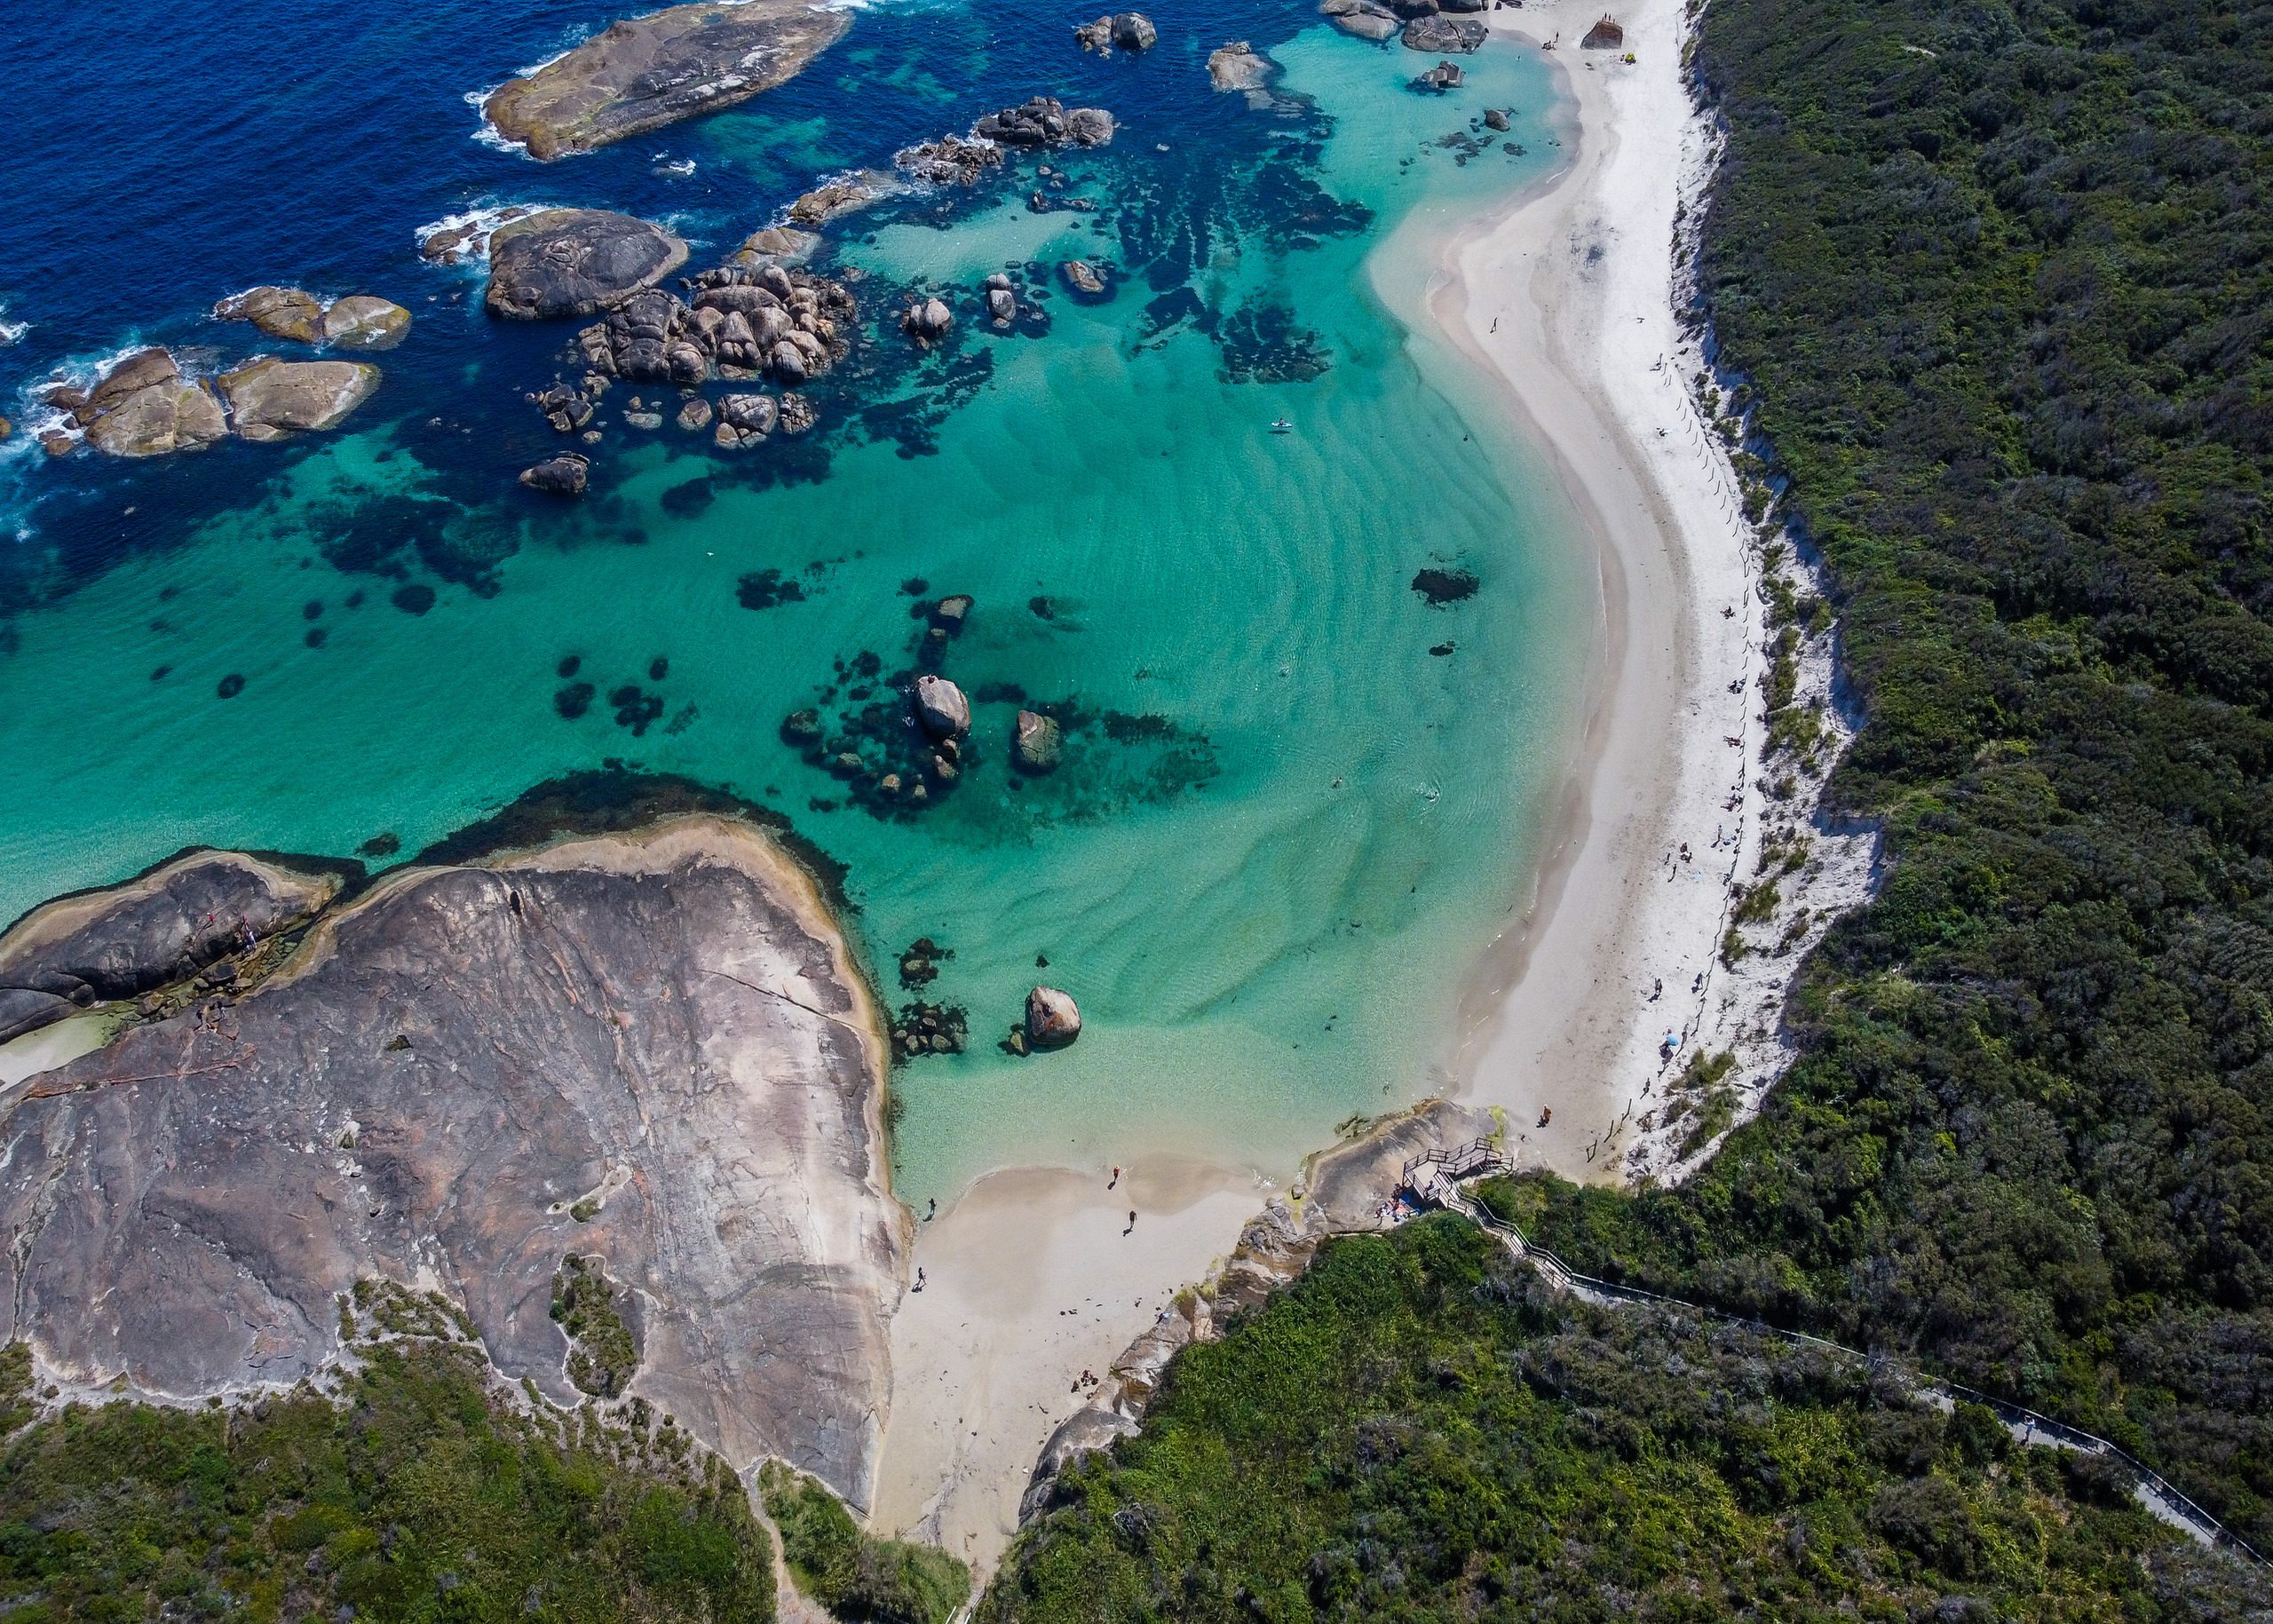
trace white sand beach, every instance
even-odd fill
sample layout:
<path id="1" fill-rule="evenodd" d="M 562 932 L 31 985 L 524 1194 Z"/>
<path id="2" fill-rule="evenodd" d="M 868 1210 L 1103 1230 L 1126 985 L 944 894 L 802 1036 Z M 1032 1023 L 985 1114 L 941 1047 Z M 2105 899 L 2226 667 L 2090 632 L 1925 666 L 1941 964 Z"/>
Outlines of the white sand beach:
<path id="1" fill-rule="evenodd" d="M 1575 106 L 1572 163 L 1499 216 L 1447 236 L 1430 307 L 1452 338 L 1498 373 L 1594 536 L 1600 562 L 1601 661 L 1557 826 L 1529 907 L 1480 964 L 1464 999 L 1461 1045 L 1453 1068 L 1467 1100 L 1501 1107 L 1525 1161 L 1582 1180 L 1620 1177 L 1638 1118 L 1699 1043 L 1716 1034 L 1721 1002 L 1715 950 L 1758 845 L 1762 607 L 1737 480 L 1691 395 L 1700 360 L 1675 323 L 1676 234 L 1709 174 L 1711 128 L 1692 108 L 1681 67 L 1685 30 L 1680 0 L 1616 7 L 1625 39 L 1613 49 L 1580 48 L 1601 0 L 1553 0 L 1490 14 L 1494 30 L 1547 45 Z"/>

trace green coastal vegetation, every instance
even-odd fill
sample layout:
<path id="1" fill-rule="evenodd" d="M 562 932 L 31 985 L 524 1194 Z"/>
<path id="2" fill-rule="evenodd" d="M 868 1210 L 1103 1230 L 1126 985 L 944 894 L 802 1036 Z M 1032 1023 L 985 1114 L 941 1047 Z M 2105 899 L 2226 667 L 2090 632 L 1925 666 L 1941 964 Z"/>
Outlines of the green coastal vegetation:
<path id="1" fill-rule="evenodd" d="M 0 1455 L 0 1616 L 13 1624 L 216 1620 L 320 1624 L 608 1623 L 631 1618 L 667 1624 L 771 1624 L 776 1611 L 772 1545 L 734 1473 L 664 1420 L 604 1421 L 589 1408 L 566 1415 L 500 1388 L 477 1346 L 463 1340 L 448 1306 L 383 1287 L 341 1305 L 361 1365 L 321 1393 L 311 1387 L 242 1406 L 178 1409 L 123 1402 L 64 1407 L 35 1420 L 28 1348 L 18 1342 L 0 1353 L 0 1402 L 10 1434 Z"/>
<path id="2" fill-rule="evenodd" d="M 1537 1274 L 1464 1218 L 1439 1214 L 1390 1233 L 1331 1242 L 1305 1276 L 1212 1343 L 1180 1353 L 1138 1436 L 1073 1467 L 981 1604 L 978 1624 L 1152 1620 L 1691 1620 L 1730 1619 L 2126 1620 L 2241 1618 L 2261 1604 L 2249 1573 L 2153 1519 L 2130 1495 L 2128 1478 L 2094 1458 L 2020 1446 L 1983 1406 L 1936 1410 L 1870 1361 L 1653 1309 L 1601 1310 L 1548 1294 Z"/>
<path id="3" fill-rule="evenodd" d="M 861 1531 L 842 1502 L 820 1483 L 775 1461 L 760 1469 L 759 1487 L 765 1511 L 780 1532 L 786 1565 L 799 1590 L 839 1619 L 889 1624 L 945 1624 L 970 1596 L 970 1573 L 961 1561 L 932 1547 L 871 1537 Z"/>
<path id="4" fill-rule="evenodd" d="M 1885 886 L 1802 970 L 1790 1012 L 1803 1053 L 1762 1111 L 1684 1187 L 1634 1197 L 1540 1181 L 1517 1216 L 1575 1267 L 1921 1361 L 2120 1442 L 2260 1547 L 2273 1551 L 2273 626 L 2265 473 L 2273 441 L 2273 11 L 2214 3 L 1718 0 L 1703 16 L 1697 69 L 1726 115 L 1730 147 L 1704 235 L 1704 306 L 1786 511 L 1827 564 L 1863 729 L 1830 788 L 1835 812 L 1884 824 Z"/>

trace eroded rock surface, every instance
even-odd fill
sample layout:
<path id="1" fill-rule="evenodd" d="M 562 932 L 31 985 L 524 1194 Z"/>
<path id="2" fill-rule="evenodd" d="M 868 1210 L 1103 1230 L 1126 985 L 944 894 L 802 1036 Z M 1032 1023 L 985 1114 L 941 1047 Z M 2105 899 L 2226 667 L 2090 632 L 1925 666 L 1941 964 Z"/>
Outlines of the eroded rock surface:
<path id="1" fill-rule="evenodd" d="M 331 429 L 371 394 L 380 381 L 379 368 L 368 363 L 337 360 L 284 361 L 264 356 L 223 376 L 218 380 L 237 435 L 248 440 L 263 443 L 298 432 Z"/>
<path id="2" fill-rule="evenodd" d="M 865 1505 L 889 1390 L 886 1319 L 900 1287 L 906 1220 L 889 1197 L 881 1133 L 885 1042 L 876 1013 L 812 882 L 751 824 L 700 815 L 469 866 L 405 869 L 321 918 L 289 963 L 218 1016 L 158 1020 L 0 1097 L 3 1336 L 28 1336 L 48 1377 L 185 1398 L 300 1378 L 338 1351 L 337 1295 L 374 1273 L 461 1298 L 498 1367 L 574 1403 L 565 1338 L 548 1313 L 555 1272 L 573 1251 L 638 1294 L 642 1351 L 629 1386 L 744 1468 L 775 1453 Z"/>
<path id="3" fill-rule="evenodd" d="M 614 307 L 677 268 L 687 258 L 686 242 L 662 227 L 629 215 L 601 210 L 558 209 L 540 211 L 496 227 L 487 239 L 491 269 L 484 302 L 492 314 L 517 319 L 590 316 Z"/>
<path id="4" fill-rule="evenodd" d="M 52 901 L 31 911 L 0 938 L 0 1041 L 5 1041 L 91 1003 L 131 998 L 191 978 L 312 918 L 337 892 L 341 881 L 337 874 L 302 874 L 238 852 L 200 852 L 178 858 L 122 886 Z M 8 994 L 36 993 L 62 1002 L 44 1018 L 10 1023 Z M 41 1006 L 29 998 L 15 1002 L 25 1013 Z"/>
<path id="5" fill-rule="evenodd" d="M 486 99 L 482 115 L 495 129 L 543 161 L 591 149 L 643 131 L 737 103 L 790 80 L 845 33 L 851 22 L 847 11 L 817 9 L 804 0 L 739 0 L 734 4 L 683 4 L 614 23 L 604 32 L 527 75 L 510 81 Z"/>

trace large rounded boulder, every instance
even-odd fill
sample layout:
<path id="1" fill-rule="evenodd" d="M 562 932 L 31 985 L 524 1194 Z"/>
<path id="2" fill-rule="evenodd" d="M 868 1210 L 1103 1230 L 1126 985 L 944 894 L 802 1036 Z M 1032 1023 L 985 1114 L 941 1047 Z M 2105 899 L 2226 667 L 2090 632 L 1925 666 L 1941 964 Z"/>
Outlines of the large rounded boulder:
<path id="1" fill-rule="evenodd" d="M 1030 991 L 1026 1002 L 1024 1028 L 1026 1044 L 1036 1050 L 1064 1048 L 1077 1040 L 1081 1029 L 1081 1017 L 1073 996 L 1059 989 L 1038 985 Z"/>
<path id="2" fill-rule="evenodd" d="M 970 730 L 971 716 L 970 703 L 962 690 L 954 681 L 928 672 L 917 679 L 915 693 L 915 704 L 919 720 L 931 738 L 941 740 L 958 737 Z"/>
<path id="3" fill-rule="evenodd" d="M 484 303 L 492 314 L 511 319 L 532 320 L 593 315 L 615 307 L 677 269 L 688 257 L 686 242 L 663 227 L 635 217 L 608 210 L 561 209 L 545 210 L 500 227 L 490 236 L 490 274 Z"/>

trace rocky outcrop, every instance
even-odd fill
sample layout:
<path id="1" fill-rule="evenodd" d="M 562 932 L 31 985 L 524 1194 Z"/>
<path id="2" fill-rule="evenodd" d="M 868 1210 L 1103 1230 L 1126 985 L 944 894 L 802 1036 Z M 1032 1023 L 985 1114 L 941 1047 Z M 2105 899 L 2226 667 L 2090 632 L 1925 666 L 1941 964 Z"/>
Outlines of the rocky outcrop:
<path id="1" fill-rule="evenodd" d="M 926 673 L 918 678 L 914 692 L 914 702 L 918 719 L 933 740 L 952 740 L 968 733 L 970 724 L 970 710 L 968 698 L 956 683 L 933 673 Z"/>
<path id="2" fill-rule="evenodd" d="M 1395 11 L 1380 0 L 1321 0 L 1319 12 L 1330 18 L 1343 31 L 1376 43 L 1385 41 L 1398 34 L 1402 25 Z"/>
<path id="3" fill-rule="evenodd" d="M 482 116 L 503 135 L 542 161 L 590 150 L 643 131 L 738 103 L 789 80 L 844 35 L 851 21 L 846 10 L 814 8 L 804 0 L 737 0 L 733 4 L 687 4 L 614 23 L 601 34 L 524 76 L 509 81 L 485 99 Z"/>
<path id="4" fill-rule="evenodd" d="M 221 404 L 207 383 L 184 378 L 170 353 L 159 348 L 138 351 L 123 358 L 83 396 L 69 391 L 50 392 L 48 403 L 68 408 L 89 444 L 109 456 L 137 458 L 203 448 L 227 436 L 228 424 Z"/>
<path id="5" fill-rule="evenodd" d="M 538 205 L 513 204 L 449 218 L 421 228 L 417 234 L 421 257 L 432 264 L 455 265 L 487 258 L 491 236 L 501 227 L 546 211 Z"/>
<path id="6" fill-rule="evenodd" d="M 815 885 L 753 824 L 704 815 L 463 864 L 402 870 L 321 917 L 288 962 L 247 995 L 129 1029 L 107 1047 L 0 1094 L 0 1335 L 28 1338 L 43 1378 L 178 1400 L 297 1382 L 340 1352 L 339 1294 L 376 1275 L 459 1300 L 499 1369 L 572 1405 L 566 1343 L 547 1311 L 564 1256 L 596 1257 L 638 1303 L 638 1358 L 627 1387 L 742 1470 L 778 1454 L 865 1505 L 889 1390 L 887 1321 L 902 1284 L 906 1220 L 889 1196 L 882 1129 L 886 1045 L 877 1012 Z"/>
<path id="7" fill-rule="evenodd" d="M 886 194 L 892 187 L 892 177 L 879 171 L 864 170 L 856 175 L 828 182 L 799 196 L 787 208 L 787 218 L 797 227 L 812 228 L 866 206 Z"/>
<path id="8" fill-rule="evenodd" d="M 985 115 L 975 123 L 973 132 L 975 139 L 1025 149 L 1049 149 L 1065 147 L 1094 147 L 1110 144 L 1117 126 L 1110 111 L 1094 107 L 1068 108 L 1054 98 L 1037 96 L 1020 105 Z"/>
<path id="9" fill-rule="evenodd" d="M 1439 61 L 1436 66 L 1410 82 L 1413 88 L 1428 92 L 1443 93 L 1460 87 L 1464 83 L 1464 72 L 1460 67 L 1448 61 Z"/>
<path id="10" fill-rule="evenodd" d="M 606 210 L 560 209 L 543 210 L 496 227 L 488 239 L 490 273 L 484 303 L 494 316 L 528 320 L 593 315 L 613 308 L 677 268 L 688 256 L 686 243 L 662 227 L 634 217 Z"/>
<path id="11" fill-rule="evenodd" d="M 1509 111 L 1498 108 L 1489 108 L 1482 115 L 1485 127 L 1497 132 L 1504 132 L 1512 129 Z"/>
<path id="12" fill-rule="evenodd" d="M 1076 40 L 1082 49 L 1108 55 L 1114 47 L 1134 53 L 1151 49 L 1158 41 L 1157 28 L 1144 13 L 1132 12 L 1102 16 L 1074 29 Z"/>
<path id="13" fill-rule="evenodd" d="M 1480 21 L 1439 15 L 1417 16 L 1405 25 L 1402 38 L 1406 48 L 1433 53 L 1468 53 L 1480 48 L 1487 36 L 1487 26 Z"/>
<path id="14" fill-rule="evenodd" d="M 1605 13 L 1591 27 L 1580 42 L 1583 49 L 1615 49 L 1622 46 L 1624 40 L 1623 28 L 1613 19 Z"/>
<path id="15" fill-rule="evenodd" d="M 255 442 L 277 440 L 297 432 L 329 430 L 370 395 L 380 381 L 379 368 L 368 363 L 336 360 L 284 361 L 264 356 L 220 376 L 218 384 L 226 402 L 236 434 Z"/>
<path id="16" fill-rule="evenodd" d="M 1106 282 L 1097 270 L 1087 261 L 1075 259 L 1064 262 L 1060 267 L 1061 273 L 1069 286 L 1078 294 L 1093 298 L 1104 297 L 1107 292 Z"/>
<path id="17" fill-rule="evenodd" d="M 519 477 L 519 484 L 543 494 L 565 497 L 582 496 L 589 484 L 590 459 L 580 453 L 561 453 L 524 470 Z"/>
<path id="18" fill-rule="evenodd" d="M 728 394 L 718 403 L 717 425 L 714 431 L 714 442 L 722 448 L 733 448 L 764 440 L 775 429 L 780 418 L 779 406 L 772 397 L 753 392 Z"/>
<path id="19" fill-rule="evenodd" d="M 982 285 L 983 295 L 992 323 L 998 328 L 1008 328 L 1015 321 L 1018 308 L 1012 281 L 1006 273 L 998 272 L 990 274 Z"/>
<path id="20" fill-rule="evenodd" d="M 1023 1030 L 1028 1048 L 1043 1051 L 1068 1046 L 1080 1036 L 1082 1022 L 1077 1005 L 1071 995 L 1057 988 L 1038 986 L 1031 989 L 1026 1001 Z"/>
<path id="21" fill-rule="evenodd" d="M 935 297 L 911 304 L 901 318 L 902 330 L 923 345 L 935 342 L 945 336 L 953 325 L 953 313 L 944 301 Z"/>
<path id="22" fill-rule="evenodd" d="M 1265 57 L 1253 51 L 1247 41 L 1226 42 L 1209 55 L 1207 65 L 1213 88 L 1219 92 L 1259 91 L 1265 86 L 1272 71 L 1272 64 Z"/>
<path id="23" fill-rule="evenodd" d="M 895 154 L 895 166 L 915 181 L 934 186 L 974 184 L 983 173 L 1003 163 L 1003 149 L 993 141 L 949 135 L 904 148 Z"/>
<path id="24" fill-rule="evenodd" d="M 1052 717 L 1021 709 L 1016 718 L 1013 747 L 1015 762 L 1022 771 L 1039 773 L 1052 770 L 1057 763 L 1062 741 L 1061 725 Z"/>
<path id="25" fill-rule="evenodd" d="M 301 872 L 239 853 L 200 851 L 178 857 L 116 888 L 57 899 L 30 912 L 0 938 L 0 1042 L 85 1007 L 137 997 L 194 979 L 216 966 L 233 963 L 313 918 L 341 889 L 338 873 Z M 36 994 L 55 1002 L 52 1008 L 23 998 L 10 1005 L 10 994 Z M 44 1007 L 46 1018 L 27 1018 Z M 236 979 L 234 969 L 219 983 Z"/>
<path id="26" fill-rule="evenodd" d="M 323 313 L 322 341 L 336 347 L 364 351 L 381 351 L 394 348 L 407 334 L 413 320 L 408 309 L 374 295 L 351 295 L 334 302 Z"/>
<path id="27" fill-rule="evenodd" d="M 804 263 L 819 245 L 820 239 L 812 232 L 784 226 L 768 226 L 750 234 L 727 262 L 734 267 L 756 270 L 768 264 L 797 265 Z"/>
<path id="28" fill-rule="evenodd" d="M 327 305 L 313 295 L 299 289 L 260 285 L 219 301 L 211 312 L 217 320 L 246 321 L 270 337 L 312 345 L 322 344 L 359 350 L 388 350 L 401 341 L 411 323 L 410 313 L 400 305 L 371 295 L 351 295 Z"/>
<path id="29" fill-rule="evenodd" d="M 313 345 L 321 340 L 325 313 L 324 303 L 303 289 L 261 284 L 225 298 L 215 305 L 212 313 L 217 320 L 247 321 L 269 337 Z"/>

